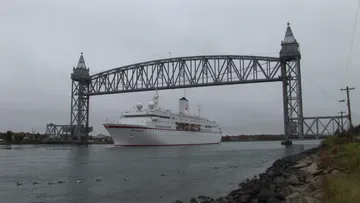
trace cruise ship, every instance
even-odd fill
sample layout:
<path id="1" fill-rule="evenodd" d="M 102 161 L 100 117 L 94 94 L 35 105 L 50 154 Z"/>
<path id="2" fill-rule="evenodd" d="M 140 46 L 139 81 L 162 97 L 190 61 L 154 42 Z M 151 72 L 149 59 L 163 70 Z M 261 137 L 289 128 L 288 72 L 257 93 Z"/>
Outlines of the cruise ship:
<path id="1" fill-rule="evenodd" d="M 191 114 L 189 110 L 189 102 L 185 97 L 179 98 L 179 112 L 175 113 L 170 110 L 160 108 L 158 91 L 157 90 L 152 100 L 148 104 L 148 108 L 144 109 L 142 103 L 138 102 L 133 110 L 125 112 L 122 114 L 118 121 L 111 123 L 103 123 L 104 126 L 114 141 L 115 146 L 172 146 L 193 145 L 216 144 L 221 142 L 222 131 L 218 124 L 214 121 L 211 121 L 198 115 Z"/>

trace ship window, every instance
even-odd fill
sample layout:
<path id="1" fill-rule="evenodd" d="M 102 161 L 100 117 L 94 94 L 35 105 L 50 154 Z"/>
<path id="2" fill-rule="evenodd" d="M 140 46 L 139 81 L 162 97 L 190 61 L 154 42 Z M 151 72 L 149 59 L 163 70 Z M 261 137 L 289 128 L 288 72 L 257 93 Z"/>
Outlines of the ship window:
<path id="1" fill-rule="evenodd" d="M 128 118 L 131 117 L 155 117 L 168 119 L 171 117 L 166 116 L 154 115 L 148 114 L 146 115 L 125 115 L 123 116 Z"/>

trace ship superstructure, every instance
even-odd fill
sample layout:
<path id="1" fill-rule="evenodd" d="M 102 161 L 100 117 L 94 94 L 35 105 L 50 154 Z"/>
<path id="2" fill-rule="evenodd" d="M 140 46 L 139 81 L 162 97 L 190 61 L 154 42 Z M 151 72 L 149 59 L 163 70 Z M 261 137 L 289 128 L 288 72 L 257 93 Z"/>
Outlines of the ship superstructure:
<path id="1" fill-rule="evenodd" d="M 221 129 L 215 121 L 211 121 L 198 115 L 194 115 L 190 113 L 188 100 L 184 97 L 180 98 L 179 103 L 179 112 L 175 113 L 169 110 L 160 108 L 158 91 L 157 90 L 151 102 L 148 102 L 148 109 L 143 109 L 143 103 L 137 102 L 135 110 L 124 112 L 121 116 L 119 120 L 113 123 L 105 123 L 104 126 L 107 130 L 112 138 L 116 146 L 156 146 L 179 145 L 212 144 L 218 144 L 221 140 Z"/>

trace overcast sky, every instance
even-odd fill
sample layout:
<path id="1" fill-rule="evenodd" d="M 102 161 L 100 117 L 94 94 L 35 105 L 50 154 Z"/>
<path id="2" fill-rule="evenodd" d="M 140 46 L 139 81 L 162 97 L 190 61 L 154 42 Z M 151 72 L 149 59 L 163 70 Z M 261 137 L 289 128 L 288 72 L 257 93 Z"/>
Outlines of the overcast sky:
<path id="1" fill-rule="evenodd" d="M 46 123 L 69 124 L 71 84 L 70 75 L 82 51 L 91 74 L 121 66 L 144 61 L 168 58 L 171 51 L 173 57 L 209 54 L 255 55 L 278 56 L 281 41 L 284 37 L 287 22 L 290 22 L 296 39 L 300 42 L 300 48 L 302 56 L 303 87 L 304 116 L 338 115 L 340 109 L 339 104 L 319 90 L 318 85 L 325 89 L 329 94 L 337 99 L 342 99 L 345 94 L 339 90 L 347 85 L 355 86 L 356 90 L 351 92 L 351 98 L 354 123 L 359 124 L 360 81 L 358 80 L 360 61 L 360 26 L 357 30 L 347 77 L 346 70 L 357 5 L 357 0 L 338 1 L 332 0 L 303 1 L 273 0 L 229 1 L 197 0 L 169 0 L 89 1 L 7 0 L 0 0 L 0 95 L 0 130 L 25 131 L 35 130 L 44 133 Z M 219 122 L 223 127 L 225 134 L 283 133 L 282 94 L 281 83 L 255 84 L 187 89 L 186 96 L 193 105 L 189 107 L 196 112 L 196 105 L 201 104 L 201 114 Z M 115 119 L 122 111 L 132 107 L 138 101 L 147 103 L 155 92 L 143 92 L 90 97 L 90 125 L 94 126 L 94 133 L 106 133 L 102 125 L 106 118 Z M 178 110 L 178 99 L 184 94 L 183 90 L 160 91 L 160 102 L 164 107 L 174 110 Z"/>

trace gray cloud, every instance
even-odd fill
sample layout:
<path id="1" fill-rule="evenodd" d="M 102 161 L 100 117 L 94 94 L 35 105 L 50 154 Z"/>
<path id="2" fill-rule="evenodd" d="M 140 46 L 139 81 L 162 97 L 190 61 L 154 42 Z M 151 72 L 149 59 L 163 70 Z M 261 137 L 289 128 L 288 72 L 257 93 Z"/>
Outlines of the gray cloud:
<path id="1" fill-rule="evenodd" d="M 360 33 L 356 34 L 348 76 L 345 78 L 345 69 L 350 45 L 356 6 L 356 0 L 343 2 L 335 1 L 307 1 L 291 2 L 283 0 L 273 1 L 102 1 L 60 1 L 52 2 L 40 1 L 1 1 L 0 6 L 0 23 L 2 27 L 0 34 L 0 95 L 0 130 L 29 131 L 33 128 L 44 133 L 46 123 L 68 124 L 70 115 L 70 74 L 78 59 L 80 52 L 84 52 L 85 61 L 90 68 L 92 74 L 124 65 L 167 57 L 170 51 L 173 57 L 206 54 L 217 54 L 262 55 L 277 56 L 286 28 L 286 22 L 290 21 L 295 36 L 300 43 L 302 55 L 302 71 L 308 78 L 303 77 L 304 112 L 306 116 L 335 115 L 340 109 L 338 104 L 320 91 L 311 81 L 315 82 L 336 98 L 340 99 L 345 95 L 338 90 L 346 85 L 354 86 L 360 89 L 358 80 L 360 60 L 355 57 L 360 53 L 358 42 Z M 189 89 L 185 91 L 190 102 L 202 104 L 202 115 L 218 121 L 224 127 L 224 131 L 231 134 L 252 133 L 273 133 L 282 132 L 282 96 L 281 83 L 244 85 Z M 100 96 L 92 97 L 90 122 L 95 128 L 95 132 L 105 132 L 101 124 L 108 118 L 115 118 L 124 109 L 129 108 L 138 101 L 146 102 L 152 97 L 153 92 Z M 170 109 L 177 110 L 177 100 L 183 94 L 183 90 L 160 91 L 162 103 Z M 357 89 L 351 93 L 355 123 L 359 123 L 359 95 Z"/>

